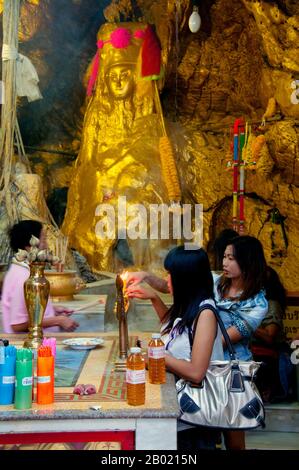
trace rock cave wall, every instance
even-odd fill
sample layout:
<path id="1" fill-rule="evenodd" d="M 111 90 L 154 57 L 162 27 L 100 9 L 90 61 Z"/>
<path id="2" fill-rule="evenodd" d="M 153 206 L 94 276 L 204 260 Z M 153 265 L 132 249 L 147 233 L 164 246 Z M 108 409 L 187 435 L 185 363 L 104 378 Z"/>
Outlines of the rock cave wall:
<path id="1" fill-rule="evenodd" d="M 30 57 L 38 70 L 43 101 L 28 104 L 24 98 L 19 103 L 19 118 L 23 137 L 33 169 L 43 177 L 45 195 L 55 208 L 63 206 L 63 199 L 53 202 L 53 194 L 64 193 L 69 185 L 73 166 L 80 144 L 81 129 L 84 112 L 84 97 L 85 71 L 95 51 L 96 32 L 105 19 L 116 20 L 135 20 L 141 17 L 155 24 L 163 47 L 163 59 L 166 69 L 161 95 L 164 112 L 168 120 L 171 138 L 177 151 L 177 160 L 185 202 L 202 203 L 204 210 L 204 246 L 222 229 L 232 225 L 232 174 L 226 165 L 230 155 L 230 129 L 235 119 L 242 116 L 252 124 L 253 139 L 262 136 L 263 144 L 259 152 L 259 160 L 253 170 L 246 170 L 245 191 L 245 232 L 258 237 L 264 246 L 268 262 L 277 270 L 289 290 L 299 290 L 296 278 L 299 259 L 299 142 L 298 135 L 299 113 L 299 94 L 292 84 L 299 79 L 299 5 L 297 1 L 203 0 L 198 5 L 203 24 L 198 33 L 192 34 L 188 28 L 188 19 L 192 10 L 192 4 L 189 0 L 129 1 L 102 1 L 60 0 L 33 1 L 22 2 L 20 32 L 20 51 Z M 270 99 L 272 104 L 269 108 L 265 126 L 260 125 Z M 281 218 L 270 217 L 277 208 Z"/>

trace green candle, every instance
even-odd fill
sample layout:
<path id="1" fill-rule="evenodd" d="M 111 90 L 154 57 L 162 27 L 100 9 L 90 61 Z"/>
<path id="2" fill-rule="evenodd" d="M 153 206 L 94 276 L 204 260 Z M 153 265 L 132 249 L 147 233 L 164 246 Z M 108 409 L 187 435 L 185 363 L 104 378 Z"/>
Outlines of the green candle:
<path id="1" fill-rule="evenodd" d="M 32 368 L 32 361 L 33 355 L 31 350 L 27 349 L 17 349 L 16 372 L 15 395 L 15 402 L 14 407 L 17 409 L 27 409 L 31 408 L 32 404 L 32 389 L 33 385 Z"/>

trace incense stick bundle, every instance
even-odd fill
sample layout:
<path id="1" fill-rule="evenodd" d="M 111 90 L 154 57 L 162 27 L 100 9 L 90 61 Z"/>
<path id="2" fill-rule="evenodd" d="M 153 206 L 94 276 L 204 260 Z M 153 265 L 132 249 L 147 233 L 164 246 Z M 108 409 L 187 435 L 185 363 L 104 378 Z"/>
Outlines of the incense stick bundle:
<path id="1" fill-rule="evenodd" d="M 102 299 L 97 299 L 99 300 L 93 301 L 85 305 L 74 309 L 73 312 L 78 312 L 92 307 L 102 303 L 101 300 Z"/>
<path id="2" fill-rule="evenodd" d="M 58 272 L 63 272 L 65 263 L 68 245 L 68 236 L 58 235 L 55 246 L 55 255 L 59 258 L 60 262 L 57 264 L 56 268 Z"/>

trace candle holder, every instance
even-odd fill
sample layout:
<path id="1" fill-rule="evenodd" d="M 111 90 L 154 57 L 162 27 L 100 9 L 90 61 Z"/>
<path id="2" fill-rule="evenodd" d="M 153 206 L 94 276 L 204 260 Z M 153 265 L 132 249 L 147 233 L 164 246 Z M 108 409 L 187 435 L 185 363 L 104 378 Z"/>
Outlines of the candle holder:
<path id="1" fill-rule="evenodd" d="M 117 292 L 116 305 L 116 314 L 119 324 L 119 355 L 115 363 L 115 371 L 126 371 L 126 362 L 128 354 L 128 333 L 127 314 L 129 306 L 128 298 L 125 293 L 125 278 L 118 274 L 116 277 L 116 288 Z"/>

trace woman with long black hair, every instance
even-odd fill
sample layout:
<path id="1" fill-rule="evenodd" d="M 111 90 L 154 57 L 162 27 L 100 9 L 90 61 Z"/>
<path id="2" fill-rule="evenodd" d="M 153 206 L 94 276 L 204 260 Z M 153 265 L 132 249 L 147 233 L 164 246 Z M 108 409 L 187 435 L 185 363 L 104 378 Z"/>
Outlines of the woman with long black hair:
<path id="1" fill-rule="evenodd" d="M 218 331 L 217 322 L 214 314 L 215 306 L 213 290 L 213 279 L 207 254 L 203 249 L 193 250 L 185 250 L 182 245 L 171 250 L 166 257 L 164 266 L 168 273 L 167 283 L 169 292 L 173 295 L 173 305 L 168 309 L 157 294 L 157 293 L 139 284 L 128 287 L 127 292 L 129 297 L 133 298 L 150 299 L 160 319 L 162 338 L 166 346 L 166 368 L 177 376 L 198 384 L 204 378 L 211 359 L 223 359 L 223 351 L 221 341 L 221 335 Z M 179 449 L 186 450 L 193 450 L 207 448 L 215 448 L 216 434 L 212 431 L 197 427 L 184 426 L 180 425 L 178 437 Z M 190 345 L 190 333 L 193 339 L 193 346 Z"/>
<path id="2" fill-rule="evenodd" d="M 251 336 L 258 327 L 267 313 L 268 305 L 263 288 L 266 283 L 266 272 L 267 268 L 262 245 L 254 236 L 238 236 L 227 242 L 223 257 L 223 271 L 221 275 L 214 274 L 214 295 L 216 306 L 235 350 L 238 360 L 252 360 L 252 356 L 249 346 Z M 131 284 L 131 288 L 138 286 L 140 282 L 145 281 L 153 287 L 163 292 L 167 292 L 169 288 L 165 282 L 146 272 L 130 273 L 127 282 Z M 226 449 L 240 450 L 245 449 L 245 435 L 243 431 L 226 431 L 225 436 Z M 199 291 L 202 280 L 199 275 L 193 282 L 198 282 L 197 288 Z M 228 352 L 224 351 L 225 359 L 229 359 Z"/>

